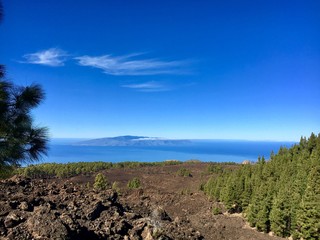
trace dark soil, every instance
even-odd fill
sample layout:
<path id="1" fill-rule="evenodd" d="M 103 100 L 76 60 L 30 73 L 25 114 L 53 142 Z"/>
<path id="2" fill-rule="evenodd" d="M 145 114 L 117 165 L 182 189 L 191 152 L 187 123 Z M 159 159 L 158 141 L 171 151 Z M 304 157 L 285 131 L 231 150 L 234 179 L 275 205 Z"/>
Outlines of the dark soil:
<path id="1" fill-rule="evenodd" d="M 185 163 L 181 165 L 177 165 L 149 167 L 143 167 L 135 169 L 113 169 L 103 172 L 110 183 L 110 187 L 105 190 L 97 191 L 92 189 L 95 175 L 91 176 L 78 176 L 68 179 L 53 179 L 33 180 L 15 176 L 0 183 L 0 239 L 218 239 L 251 240 L 283 239 L 258 232 L 248 226 L 240 214 L 225 214 L 213 215 L 213 205 L 220 204 L 211 202 L 199 189 L 201 183 L 205 182 L 211 176 L 206 173 L 207 163 Z M 139 178 L 141 182 L 141 189 L 127 189 L 127 182 L 135 177 Z M 192 176 L 184 177 L 177 174 L 180 168 L 186 168 L 190 170 Z M 111 184 L 116 181 L 120 189 L 116 191 L 111 189 Z M 91 187 L 87 187 L 89 182 Z"/>

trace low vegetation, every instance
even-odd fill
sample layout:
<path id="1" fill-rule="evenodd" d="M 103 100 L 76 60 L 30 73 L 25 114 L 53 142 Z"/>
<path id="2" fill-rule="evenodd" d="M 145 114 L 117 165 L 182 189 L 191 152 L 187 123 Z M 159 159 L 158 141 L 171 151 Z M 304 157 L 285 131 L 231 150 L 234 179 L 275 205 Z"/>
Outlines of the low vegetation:
<path id="1" fill-rule="evenodd" d="M 66 178 L 82 174 L 86 175 L 86 174 L 90 175 L 93 173 L 114 168 L 137 168 L 149 166 L 161 166 L 183 164 L 179 161 L 165 161 L 163 162 L 121 162 L 117 163 L 105 162 L 79 162 L 62 164 L 54 163 L 47 163 L 34 165 L 30 165 L 27 167 L 22 168 L 18 168 L 13 172 L 16 174 L 22 175 L 26 177 L 33 178 L 52 178 L 56 177 L 61 178 Z"/>
<path id="2" fill-rule="evenodd" d="M 177 173 L 177 176 L 188 177 L 192 177 L 192 174 L 190 170 L 186 168 L 181 168 L 177 171 L 176 175 Z"/>
<path id="3" fill-rule="evenodd" d="M 14 173 L 17 168 L 18 167 L 16 167 L 9 165 L 1 165 L 0 163 L 0 179 L 5 179 L 11 177 Z"/>
<path id="4" fill-rule="evenodd" d="M 186 160 L 185 163 L 196 164 L 197 163 L 201 163 L 201 160 L 195 159 L 189 159 L 191 160 Z"/>
<path id="5" fill-rule="evenodd" d="M 221 164 L 211 163 L 210 163 L 207 168 L 207 172 L 210 174 L 215 173 L 223 173 L 224 170 Z"/>
<path id="6" fill-rule="evenodd" d="M 205 184 L 203 188 L 206 194 L 211 198 L 218 201 L 222 201 L 230 212 L 243 212 L 252 227 L 256 227 L 260 231 L 266 232 L 273 231 L 277 236 L 286 237 L 290 236 L 294 239 L 320 239 L 320 159 L 320 135 L 311 134 L 310 139 L 301 138 L 300 143 L 293 146 L 289 149 L 285 147 L 281 147 L 277 154 L 271 153 L 270 161 L 266 161 L 263 157 L 258 159 L 258 163 L 251 165 L 243 165 L 237 170 L 226 172 L 223 171 L 213 177 Z M 218 169 L 213 168 L 214 172 Z"/>
<path id="7" fill-rule="evenodd" d="M 116 182 L 113 182 L 112 187 L 112 189 L 118 193 L 119 194 L 121 190 L 120 187 L 120 183 L 118 181 L 114 181 Z"/>
<path id="8" fill-rule="evenodd" d="M 140 179 L 135 177 L 136 178 L 134 178 L 128 182 L 127 187 L 130 189 L 135 189 L 140 188 L 141 184 L 141 183 Z"/>
<path id="9" fill-rule="evenodd" d="M 95 190 L 104 190 L 106 189 L 108 185 L 107 178 L 101 173 L 100 173 L 96 175 L 94 184 L 93 186 Z"/>
<path id="10" fill-rule="evenodd" d="M 212 209 L 212 211 L 213 215 L 217 215 L 222 214 L 222 211 L 220 207 L 216 206 L 215 205 Z"/>

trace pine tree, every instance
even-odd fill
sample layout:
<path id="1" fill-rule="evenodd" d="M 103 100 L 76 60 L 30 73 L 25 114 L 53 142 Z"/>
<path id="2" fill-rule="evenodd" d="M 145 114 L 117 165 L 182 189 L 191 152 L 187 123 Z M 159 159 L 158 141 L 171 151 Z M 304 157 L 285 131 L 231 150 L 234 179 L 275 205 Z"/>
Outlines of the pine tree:
<path id="1" fill-rule="evenodd" d="M 246 176 L 244 182 L 244 189 L 241 195 L 242 203 L 242 209 L 245 210 L 248 206 L 251 201 L 252 193 L 252 186 L 250 176 Z"/>
<path id="2" fill-rule="evenodd" d="M 258 192 L 259 198 L 258 196 L 259 201 L 259 205 L 256 222 L 256 226 L 258 230 L 265 232 L 269 232 L 270 230 L 270 218 L 269 220 L 270 213 L 273 197 L 273 183 L 271 178 L 267 182 L 263 183 L 259 193 Z"/>
<path id="3" fill-rule="evenodd" d="M 94 189 L 99 190 L 105 190 L 107 187 L 107 180 L 105 176 L 101 173 L 100 173 L 96 175 L 94 185 Z"/>
<path id="4" fill-rule="evenodd" d="M 277 154 L 272 154 L 270 161 L 265 161 L 264 158 L 259 158 L 257 163 L 251 166 L 240 167 L 236 170 L 219 176 L 211 181 L 215 181 L 213 190 L 208 186 L 207 192 L 215 193 L 219 184 L 220 198 L 229 209 L 238 204 L 244 211 L 245 215 L 251 226 L 255 226 L 258 230 L 266 232 L 272 230 L 277 235 L 285 237 L 291 236 L 295 239 L 320 239 L 320 135 L 311 134 L 308 140 L 302 137 L 299 144 L 293 146 L 289 149 L 285 147 L 281 147 Z"/>
<path id="5" fill-rule="evenodd" d="M 311 155 L 312 150 L 315 148 L 315 147 L 317 143 L 316 137 L 317 138 L 315 134 L 313 133 L 312 133 L 308 140 L 307 147 L 308 150 Z"/>
<path id="6" fill-rule="evenodd" d="M 269 214 L 269 207 L 268 205 L 269 203 L 266 199 L 259 203 L 260 205 L 260 209 L 257 214 L 256 219 L 256 226 L 259 231 L 268 232 L 269 232 L 270 227 Z"/>
<path id="7" fill-rule="evenodd" d="M 234 194 L 233 190 L 233 186 L 232 175 L 230 175 L 226 180 L 225 186 L 224 187 L 221 191 L 221 199 L 224 203 L 227 209 L 231 209 L 233 202 Z"/>
<path id="8" fill-rule="evenodd" d="M 304 239 L 309 240 L 313 240 L 320 239 L 320 166 L 316 166 L 316 167 L 312 169 L 309 176 L 306 190 L 303 196 L 297 216 L 297 225 L 298 235 Z"/>
<path id="9" fill-rule="evenodd" d="M 39 85 L 33 85 L 25 87 L 18 87 L 9 81 L 5 80 L 5 67 L 0 64 L 0 172 L 4 172 L 10 168 L 18 165 L 22 162 L 30 162 L 38 160 L 41 156 L 47 152 L 47 143 L 48 139 L 47 130 L 48 129 L 34 126 L 30 111 L 39 105 L 44 98 L 44 93 L 42 89 Z M 0 23 L 3 16 L 3 8 L 0 0 Z"/>
<path id="10" fill-rule="evenodd" d="M 290 199 L 291 193 L 290 191 L 291 187 L 287 185 L 283 185 L 283 186 L 279 191 L 276 197 L 274 198 L 271 212 L 270 213 L 271 230 L 277 235 L 282 237 L 286 237 L 290 236 L 291 226 L 291 212 Z"/>
<path id="11" fill-rule="evenodd" d="M 252 196 L 252 200 L 248 206 L 248 207 L 246 210 L 246 215 L 249 222 L 251 226 L 255 227 L 257 225 L 258 219 L 258 214 L 262 209 L 263 207 L 261 203 L 263 202 L 266 195 L 266 191 L 265 186 L 264 184 L 261 184 L 258 189 L 255 190 Z M 261 212 L 259 218 L 261 219 L 263 214 Z"/>

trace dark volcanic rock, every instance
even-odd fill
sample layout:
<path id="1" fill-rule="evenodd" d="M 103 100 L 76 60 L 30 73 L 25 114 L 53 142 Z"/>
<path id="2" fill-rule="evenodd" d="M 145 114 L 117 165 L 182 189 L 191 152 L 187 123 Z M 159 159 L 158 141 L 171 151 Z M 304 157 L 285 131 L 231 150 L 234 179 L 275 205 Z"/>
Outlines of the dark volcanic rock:
<path id="1" fill-rule="evenodd" d="M 116 192 L 110 189 L 99 192 L 80 186 L 76 186 L 72 183 L 67 181 L 60 184 L 37 180 L 24 179 L 20 177 L 14 178 L 0 182 L 0 192 L 9 193 L 0 195 L 0 239 L 13 239 L 17 240 L 40 239 L 69 239 L 73 240 L 88 239 L 125 239 L 129 240 L 144 239 L 202 239 L 187 228 L 177 227 L 165 210 L 160 207 L 154 207 L 150 209 L 142 202 L 136 202 L 140 209 L 132 211 L 129 206 L 123 205 Z"/>
<path id="2" fill-rule="evenodd" d="M 0 201 L 0 216 L 4 216 L 8 215 L 8 214 L 11 210 L 11 206 L 6 202 L 4 201 Z"/>
<path id="3" fill-rule="evenodd" d="M 32 208 L 30 204 L 28 202 L 24 201 L 23 202 L 22 201 L 18 207 L 20 209 L 24 211 L 28 211 L 32 210 Z"/>
<path id="4" fill-rule="evenodd" d="M 14 227 L 19 224 L 25 220 L 21 215 L 22 214 L 18 214 L 20 213 L 18 212 L 13 211 L 9 213 L 6 217 L 4 221 L 4 225 L 6 228 L 10 228 Z"/>
<path id="5" fill-rule="evenodd" d="M 152 217 L 157 220 L 166 220 L 171 221 L 171 219 L 164 209 L 161 207 L 157 207 L 153 210 L 152 215 Z"/>
<path id="6" fill-rule="evenodd" d="M 93 207 L 92 205 L 88 210 L 86 214 L 87 219 L 90 220 L 94 220 L 99 217 L 101 213 L 105 208 L 102 203 L 103 202 L 99 201 L 95 203 L 93 203 Z"/>
<path id="7" fill-rule="evenodd" d="M 40 211 L 33 215 L 27 220 L 26 225 L 29 232 L 34 238 L 39 239 L 63 239 L 67 239 L 68 237 L 68 233 L 67 229 L 61 220 L 57 218 L 54 214 L 50 213 L 45 214 L 45 215 L 40 213 L 42 212 Z"/>

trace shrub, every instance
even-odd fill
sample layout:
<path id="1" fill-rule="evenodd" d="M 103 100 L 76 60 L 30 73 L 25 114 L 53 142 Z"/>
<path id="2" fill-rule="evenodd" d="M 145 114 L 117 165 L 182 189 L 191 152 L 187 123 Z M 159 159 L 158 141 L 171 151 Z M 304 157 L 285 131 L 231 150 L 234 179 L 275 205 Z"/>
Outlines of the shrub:
<path id="1" fill-rule="evenodd" d="M 94 185 L 94 189 L 99 190 L 105 190 L 107 187 L 107 180 L 105 176 L 101 173 L 100 173 L 96 175 Z"/>
<path id="2" fill-rule="evenodd" d="M 189 169 L 185 168 L 180 168 L 177 172 L 176 174 L 179 176 L 186 177 L 192 177 L 191 171 Z"/>
<path id="3" fill-rule="evenodd" d="M 113 181 L 112 188 L 112 189 L 118 193 L 120 193 L 120 189 L 119 182 L 115 181 L 114 183 Z"/>
<path id="4" fill-rule="evenodd" d="M 108 169 L 127 168 L 137 168 L 149 166 L 161 166 L 183 164 L 179 161 L 172 161 L 168 162 L 122 162 L 118 163 L 102 162 L 84 162 L 64 163 L 66 164 L 58 163 L 46 163 L 34 165 L 30 165 L 26 167 L 21 168 L 17 166 L 9 166 L 14 168 L 12 174 L 16 174 L 23 175 L 33 178 L 50 178 L 54 177 L 63 178 L 70 177 L 81 174 L 88 176 L 91 176 L 91 173 L 93 173 Z M 3 164 L 0 163 L 0 178 L 2 173 L 5 170 L 2 170 Z M 5 174 L 2 178 L 6 178 Z"/>
<path id="5" fill-rule="evenodd" d="M 14 166 L 6 165 L 1 165 L 0 163 L 0 179 L 4 179 L 12 177 L 15 173 L 15 168 Z"/>
<path id="6" fill-rule="evenodd" d="M 222 173 L 223 171 L 222 166 L 217 164 L 212 164 L 214 163 L 210 164 L 209 164 L 207 168 L 207 172 L 211 174 L 214 173 Z"/>
<path id="7" fill-rule="evenodd" d="M 205 189 L 205 183 L 201 183 L 199 186 L 199 191 L 203 191 L 204 193 Z"/>
<path id="8" fill-rule="evenodd" d="M 213 215 L 217 215 L 222 214 L 222 212 L 220 208 L 218 207 L 214 207 L 212 210 Z"/>
<path id="9" fill-rule="evenodd" d="M 192 195 L 192 193 L 190 189 L 189 188 L 185 188 L 180 190 L 180 195 Z"/>
<path id="10" fill-rule="evenodd" d="M 141 183 L 139 179 L 135 177 L 136 178 L 134 178 L 128 182 L 127 187 L 130 189 L 136 189 L 140 187 L 141 185 Z"/>
<path id="11" fill-rule="evenodd" d="M 186 160 L 185 163 L 195 164 L 196 163 L 201 163 L 201 160 L 195 159 L 189 159 L 191 160 Z"/>

